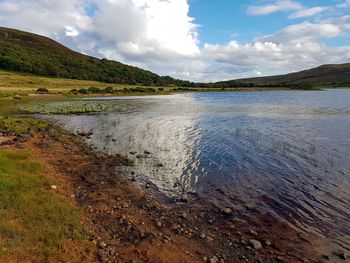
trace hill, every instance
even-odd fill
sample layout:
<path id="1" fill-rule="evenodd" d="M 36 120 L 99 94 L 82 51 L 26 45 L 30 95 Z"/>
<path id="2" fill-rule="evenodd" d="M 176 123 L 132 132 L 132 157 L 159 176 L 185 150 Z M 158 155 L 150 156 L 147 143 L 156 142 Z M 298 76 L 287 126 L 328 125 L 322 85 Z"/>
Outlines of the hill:
<path id="1" fill-rule="evenodd" d="M 138 85 L 166 85 L 191 86 L 192 82 L 177 80 L 168 76 L 163 77 L 151 72 L 139 68 L 126 65 L 119 62 L 104 59 L 100 59 L 78 53 L 49 38 L 34 34 L 13 29 L 0 27 L 0 69 L 37 75 L 72 79 L 98 81 L 108 83 Z"/>
<path id="2" fill-rule="evenodd" d="M 0 70 L 3 70 L 57 78 L 96 81 L 105 83 L 118 84 L 157 86 L 199 87 L 208 88 L 229 88 L 262 87 L 311 88 L 318 86 L 350 86 L 350 63 L 337 65 L 324 65 L 316 68 L 278 76 L 251 78 L 242 79 L 212 83 L 196 83 L 175 79 L 168 76 L 163 77 L 149 71 L 145 70 L 118 62 L 105 59 L 100 59 L 82 54 L 74 51 L 49 38 L 35 34 L 7 28 L 0 27 Z"/>
<path id="3" fill-rule="evenodd" d="M 345 64 L 331 65 L 323 65 L 319 67 L 294 73 L 282 75 L 267 77 L 263 77 L 240 79 L 231 81 L 227 81 L 215 83 L 217 85 L 241 85 L 243 84 L 249 86 L 281 86 L 294 87 L 311 86 L 339 86 L 350 85 L 350 63 Z"/>

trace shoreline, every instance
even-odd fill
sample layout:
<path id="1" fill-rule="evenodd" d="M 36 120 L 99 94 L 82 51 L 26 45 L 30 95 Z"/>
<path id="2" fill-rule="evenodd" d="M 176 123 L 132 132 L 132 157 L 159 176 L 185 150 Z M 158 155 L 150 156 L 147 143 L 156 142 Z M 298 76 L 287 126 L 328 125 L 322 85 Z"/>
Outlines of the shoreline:
<path id="1" fill-rule="evenodd" d="M 245 218 L 242 214 L 240 209 L 229 209 L 220 211 L 215 207 L 211 207 L 203 200 L 190 198 L 181 203 L 168 207 L 158 201 L 154 196 L 151 189 L 142 189 L 126 176 L 122 174 L 117 174 L 115 168 L 121 165 L 128 165 L 127 159 L 119 156 L 109 156 L 101 152 L 95 151 L 85 144 L 81 137 L 70 133 L 56 126 L 41 130 L 25 140 L 6 146 L 6 141 L 11 141 L 16 138 L 15 134 L 9 134 L 1 137 L 3 148 L 27 150 L 44 162 L 45 166 L 51 166 L 60 173 L 57 183 L 58 192 L 69 199 L 73 198 L 79 208 L 83 209 L 84 223 L 91 234 L 89 239 L 97 248 L 96 259 L 100 262 L 130 262 L 134 260 L 141 260 L 145 262 L 318 262 L 321 255 L 317 255 L 315 237 L 302 235 L 285 225 L 274 221 L 272 217 L 251 210 L 252 218 Z"/>

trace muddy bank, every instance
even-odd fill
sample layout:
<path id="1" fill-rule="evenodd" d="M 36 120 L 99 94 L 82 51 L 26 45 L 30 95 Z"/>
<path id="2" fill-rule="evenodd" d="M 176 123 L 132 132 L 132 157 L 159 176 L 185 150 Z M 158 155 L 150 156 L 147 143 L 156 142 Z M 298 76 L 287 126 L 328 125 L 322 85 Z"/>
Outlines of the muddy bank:
<path id="1" fill-rule="evenodd" d="M 2 147 L 18 148 L 27 150 L 57 172 L 55 191 L 67 198 L 71 199 L 84 209 L 84 223 L 91 233 L 90 241 L 97 246 L 96 261 L 103 262 L 324 262 L 335 262 L 342 260 L 340 255 L 322 255 L 322 250 L 315 237 L 302 235 L 287 226 L 277 222 L 270 216 L 251 211 L 251 217 L 247 218 L 240 209 L 230 209 L 218 210 L 196 196 L 185 196 L 180 203 L 168 207 L 158 202 L 153 196 L 151 189 L 141 189 L 131 180 L 115 171 L 118 166 L 133 165 L 127 158 L 119 156 L 108 156 L 104 153 L 95 151 L 85 144 L 81 137 L 69 133 L 56 126 L 34 133 L 18 135 L 4 132 L 0 138 Z"/>

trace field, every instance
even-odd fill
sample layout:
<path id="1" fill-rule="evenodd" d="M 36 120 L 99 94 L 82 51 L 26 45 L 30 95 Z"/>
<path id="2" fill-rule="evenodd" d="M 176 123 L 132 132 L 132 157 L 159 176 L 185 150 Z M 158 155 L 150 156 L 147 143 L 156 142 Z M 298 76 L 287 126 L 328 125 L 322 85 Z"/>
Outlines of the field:
<path id="1" fill-rule="evenodd" d="M 110 86 L 116 89 L 121 89 L 127 86 L 126 85 L 110 84 L 100 82 L 92 81 L 87 81 L 58 78 L 41 77 L 9 72 L 4 71 L 0 71 L 0 94 L 4 95 L 9 94 L 9 95 L 14 94 L 27 95 L 25 94 L 35 93 L 38 88 L 47 88 L 50 93 L 66 93 L 73 89 L 88 88 L 92 86 L 96 87 L 103 88 Z"/>

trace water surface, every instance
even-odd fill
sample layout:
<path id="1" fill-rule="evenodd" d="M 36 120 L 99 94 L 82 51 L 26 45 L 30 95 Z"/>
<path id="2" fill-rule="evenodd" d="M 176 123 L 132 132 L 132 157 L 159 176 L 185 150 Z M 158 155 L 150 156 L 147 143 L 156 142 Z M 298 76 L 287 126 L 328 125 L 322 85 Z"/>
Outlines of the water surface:
<path id="1" fill-rule="evenodd" d="M 109 153 L 126 155 L 135 160 L 136 166 L 128 169 L 134 171 L 138 182 L 150 181 L 163 193 L 171 197 L 179 195 L 184 192 L 196 192 L 199 196 L 220 207 L 248 204 L 263 212 L 267 212 L 301 231 L 312 232 L 330 238 L 336 243 L 346 249 L 350 248 L 350 88 L 322 91 L 292 91 L 197 93 L 152 97 L 101 98 L 125 105 L 126 112 L 94 115 L 58 116 L 54 117 L 67 128 L 74 131 L 95 131 L 89 142 Z M 138 152 L 133 156 L 129 152 Z"/>

